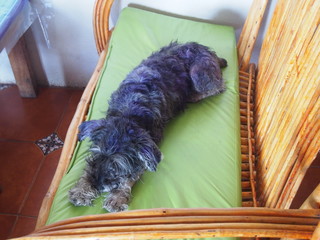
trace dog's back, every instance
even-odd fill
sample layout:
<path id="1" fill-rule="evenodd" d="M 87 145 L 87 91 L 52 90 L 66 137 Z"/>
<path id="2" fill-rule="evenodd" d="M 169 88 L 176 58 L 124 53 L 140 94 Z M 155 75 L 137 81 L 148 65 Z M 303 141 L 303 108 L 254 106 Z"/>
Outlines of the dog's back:
<path id="1" fill-rule="evenodd" d="M 225 90 L 220 68 L 226 66 L 226 61 L 216 56 L 214 52 L 210 51 L 208 47 L 195 43 L 179 44 L 174 42 L 155 53 L 154 53 L 131 72 L 121 84 L 118 90 L 113 94 L 109 103 L 108 116 L 120 116 L 130 118 L 137 122 L 139 125 L 151 133 L 157 142 L 160 140 L 157 132 L 162 132 L 164 125 L 178 112 L 184 109 L 188 102 L 194 102 L 211 95 L 215 95 Z"/>

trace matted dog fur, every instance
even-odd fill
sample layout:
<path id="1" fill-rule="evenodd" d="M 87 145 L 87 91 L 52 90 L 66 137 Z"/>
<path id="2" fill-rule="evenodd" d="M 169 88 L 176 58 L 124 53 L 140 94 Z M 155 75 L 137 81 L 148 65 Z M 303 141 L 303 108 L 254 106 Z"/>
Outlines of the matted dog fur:
<path id="1" fill-rule="evenodd" d="M 162 159 L 162 155 L 157 145 L 161 141 L 164 128 L 167 122 L 186 107 L 187 102 L 196 102 L 204 98 L 222 93 L 225 89 L 225 85 L 222 76 L 221 68 L 227 67 L 227 61 L 219 57 L 207 47 L 194 42 L 182 44 L 174 42 L 154 53 L 129 73 L 119 87 L 111 96 L 107 113 L 105 118 L 83 122 L 79 128 L 79 140 L 89 137 L 93 145 L 89 148 L 91 153 L 87 160 L 87 165 L 82 176 L 76 184 L 69 192 L 69 199 L 75 206 L 84 206 L 91 205 L 93 201 L 101 192 L 109 192 L 103 206 L 108 212 L 114 212 L 126 210 L 131 197 L 131 189 L 134 184 L 146 170 L 156 172 L 157 166 Z"/>

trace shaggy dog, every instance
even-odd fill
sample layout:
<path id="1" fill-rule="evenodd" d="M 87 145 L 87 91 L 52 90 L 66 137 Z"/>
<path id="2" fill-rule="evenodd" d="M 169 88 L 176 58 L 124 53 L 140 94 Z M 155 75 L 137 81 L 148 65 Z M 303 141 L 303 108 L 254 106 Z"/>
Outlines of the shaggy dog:
<path id="1" fill-rule="evenodd" d="M 87 160 L 87 166 L 77 184 L 69 192 L 69 199 L 75 206 L 84 206 L 91 205 L 93 200 L 102 192 L 109 192 L 103 206 L 108 212 L 114 212 L 126 210 L 131 196 L 131 188 L 134 184 L 146 170 L 155 171 L 162 158 L 162 155 L 157 145 L 161 140 L 165 125 L 169 120 L 186 107 L 187 102 L 196 102 L 206 97 L 218 94 L 225 90 L 225 86 L 220 68 L 228 66 L 226 60 L 219 57 L 207 47 L 193 42 L 182 44 L 174 42 L 168 46 L 164 47 L 145 60 L 128 74 L 117 90 L 112 94 L 105 119 L 87 121 L 82 123 L 79 128 L 79 140 L 89 137 L 92 143 L 90 156 Z"/>

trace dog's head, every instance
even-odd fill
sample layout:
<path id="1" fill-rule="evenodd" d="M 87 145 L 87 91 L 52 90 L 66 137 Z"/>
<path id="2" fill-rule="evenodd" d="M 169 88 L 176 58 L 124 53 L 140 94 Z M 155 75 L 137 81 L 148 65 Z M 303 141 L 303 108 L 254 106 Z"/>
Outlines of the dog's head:
<path id="1" fill-rule="evenodd" d="M 94 120 L 81 123 L 79 130 L 79 140 L 89 137 L 92 142 L 91 150 L 92 154 L 88 161 L 89 166 L 88 171 L 93 184 L 101 191 L 109 191 L 118 187 L 123 181 L 129 179 L 136 180 L 144 170 L 155 171 L 157 166 L 161 159 L 161 153 L 156 145 L 147 132 L 129 119 L 118 117 L 110 117 L 107 119 Z"/>

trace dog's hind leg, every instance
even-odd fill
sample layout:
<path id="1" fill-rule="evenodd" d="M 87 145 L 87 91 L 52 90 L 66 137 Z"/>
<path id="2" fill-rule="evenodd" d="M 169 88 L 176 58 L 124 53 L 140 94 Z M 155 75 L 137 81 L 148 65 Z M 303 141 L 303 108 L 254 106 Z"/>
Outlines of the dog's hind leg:
<path id="1" fill-rule="evenodd" d="M 129 202 L 130 202 L 131 198 L 131 189 L 134 184 L 137 181 L 126 179 L 117 189 L 113 189 L 108 195 L 104 203 L 103 208 L 104 208 L 109 212 L 117 212 L 127 210 Z"/>
<path id="2" fill-rule="evenodd" d="M 87 206 L 92 205 L 92 201 L 99 196 L 99 191 L 94 188 L 90 182 L 89 179 L 88 175 L 86 171 L 85 170 L 83 174 L 76 184 L 69 192 L 69 198 L 70 202 L 74 204 L 76 206 Z"/>

